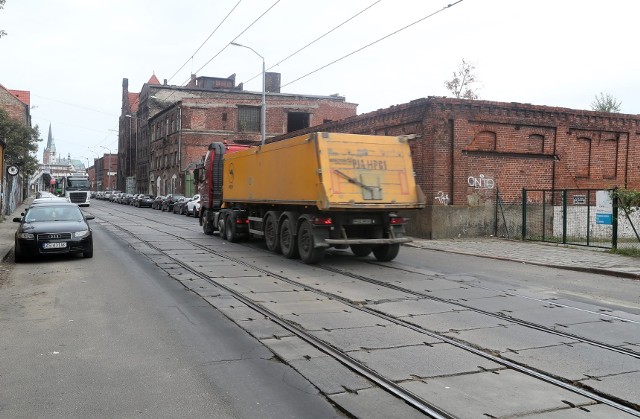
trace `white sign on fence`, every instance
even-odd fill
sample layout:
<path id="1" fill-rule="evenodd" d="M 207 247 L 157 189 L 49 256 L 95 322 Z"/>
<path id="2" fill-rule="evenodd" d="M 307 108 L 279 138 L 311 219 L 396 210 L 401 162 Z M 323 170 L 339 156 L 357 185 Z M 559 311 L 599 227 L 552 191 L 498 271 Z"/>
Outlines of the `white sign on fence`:
<path id="1" fill-rule="evenodd" d="M 613 205 L 611 196 L 609 191 L 603 190 L 605 191 L 596 191 L 596 224 L 604 224 L 611 225 L 613 217 Z"/>

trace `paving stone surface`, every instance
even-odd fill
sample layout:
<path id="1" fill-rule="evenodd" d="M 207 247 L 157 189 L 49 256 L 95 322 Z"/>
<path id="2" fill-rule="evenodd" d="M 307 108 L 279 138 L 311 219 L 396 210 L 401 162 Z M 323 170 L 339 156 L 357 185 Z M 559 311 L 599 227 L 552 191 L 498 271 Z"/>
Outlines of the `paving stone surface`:
<path id="1" fill-rule="evenodd" d="M 334 359 L 327 356 L 328 357 L 317 357 L 308 359 L 292 360 L 290 365 L 313 383 L 323 394 L 336 394 L 348 392 L 351 393 L 360 391 L 372 387 L 372 383 L 366 379 L 352 371 Z"/>
<path id="2" fill-rule="evenodd" d="M 379 373 L 395 381 L 470 373 L 491 369 L 503 368 L 498 364 L 445 343 L 441 343 L 430 346 L 426 345 L 365 351 L 355 351 L 348 354 Z"/>
<path id="3" fill-rule="evenodd" d="M 408 405 L 403 401 L 387 392 L 377 388 L 359 390 L 357 393 L 344 393 L 328 396 L 332 401 L 343 408 L 356 418 L 420 419 L 424 419 L 425 415 Z"/>
<path id="4" fill-rule="evenodd" d="M 605 394 L 616 396 L 640 406 L 640 371 L 627 373 L 593 379 L 582 380 L 581 383 L 586 386 L 593 388 Z"/>
<path id="5" fill-rule="evenodd" d="M 491 372 L 481 372 L 458 376 L 429 379 L 421 381 L 416 380 L 401 384 L 413 393 L 428 400 L 437 400 L 438 405 L 457 417 L 490 418 L 522 416 L 536 412 L 567 408 L 571 406 L 583 406 L 593 404 L 593 400 L 517 372 L 510 370 Z"/>
<path id="6" fill-rule="evenodd" d="M 520 351 L 526 349 L 553 346 L 569 343 L 576 342 L 576 339 L 560 336 L 542 331 L 536 330 L 516 324 L 511 324 L 504 326 L 467 330 L 462 330 L 454 332 L 448 332 L 444 334 L 474 344 L 483 348 L 501 352 Z"/>
<path id="7" fill-rule="evenodd" d="M 501 354 L 503 357 L 533 368 L 551 372 L 560 377 L 574 381 L 592 377 L 600 377 L 617 374 L 640 371 L 640 360 L 626 355 L 613 352 L 603 349 L 599 349 L 585 343 L 576 343 L 576 344 L 526 350 L 522 350 L 518 352 L 506 352 Z"/>
<path id="8" fill-rule="evenodd" d="M 430 314 L 407 317 L 402 320 L 404 320 L 429 330 L 439 332 L 446 332 L 454 330 L 468 330 L 480 328 L 486 328 L 509 324 L 508 321 L 472 311 L 451 311 L 447 312 Z"/>
<path id="9" fill-rule="evenodd" d="M 386 326 L 379 326 L 345 329 L 337 329 L 329 331 L 316 331 L 314 335 L 343 351 L 351 351 L 365 349 L 376 349 L 398 347 L 414 345 L 421 345 L 425 343 L 431 344 L 441 342 L 440 339 L 393 324 Z"/>

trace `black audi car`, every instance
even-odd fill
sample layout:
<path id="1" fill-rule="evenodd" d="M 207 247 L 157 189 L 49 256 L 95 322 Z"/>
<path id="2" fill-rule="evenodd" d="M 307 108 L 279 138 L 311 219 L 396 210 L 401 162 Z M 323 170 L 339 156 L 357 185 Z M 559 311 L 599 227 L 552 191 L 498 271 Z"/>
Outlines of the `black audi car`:
<path id="1" fill-rule="evenodd" d="M 21 262 L 30 257 L 51 254 L 81 253 L 85 258 L 93 258 L 93 249 L 92 230 L 86 221 L 96 218 L 91 215 L 85 215 L 76 204 L 61 202 L 52 202 L 30 206 L 21 217 L 16 217 L 12 221 L 21 223 L 15 234 L 15 262 Z"/>

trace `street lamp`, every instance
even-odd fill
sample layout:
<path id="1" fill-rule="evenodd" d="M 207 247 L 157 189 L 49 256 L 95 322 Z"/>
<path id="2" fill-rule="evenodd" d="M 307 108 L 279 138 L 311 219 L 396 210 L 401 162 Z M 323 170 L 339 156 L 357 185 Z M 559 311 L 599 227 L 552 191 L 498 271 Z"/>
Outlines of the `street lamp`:
<path id="1" fill-rule="evenodd" d="M 262 59 L 262 95 L 261 118 L 261 127 L 262 145 L 264 145 L 266 140 L 266 111 L 265 88 L 265 61 L 263 56 L 258 53 L 251 47 L 234 42 L 231 42 L 230 45 L 246 48 L 250 50 L 257 55 Z"/>
<path id="2" fill-rule="evenodd" d="M 113 190 L 111 182 L 111 151 L 107 147 L 101 146 L 99 147 L 102 148 L 108 151 L 109 152 L 108 165 L 108 190 Z"/>

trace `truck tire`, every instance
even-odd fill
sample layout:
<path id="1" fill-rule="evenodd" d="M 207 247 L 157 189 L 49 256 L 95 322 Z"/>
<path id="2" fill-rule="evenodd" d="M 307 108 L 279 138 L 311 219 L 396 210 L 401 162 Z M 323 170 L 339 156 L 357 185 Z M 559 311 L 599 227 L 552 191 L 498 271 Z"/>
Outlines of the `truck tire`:
<path id="1" fill-rule="evenodd" d="M 210 211 L 205 211 L 201 220 L 201 222 L 203 229 L 204 234 L 209 235 L 213 235 L 214 229 L 211 218 L 209 212 Z"/>
<path id="2" fill-rule="evenodd" d="M 238 235 L 235 221 L 235 217 L 231 214 L 230 214 L 225 217 L 225 234 L 227 241 L 234 243 L 239 241 L 239 235 Z"/>
<path id="3" fill-rule="evenodd" d="M 264 227 L 264 234 L 266 245 L 269 250 L 277 253 L 281 253 L 281 246 L 279 241 L 278 234 L 277 218 L 274 214 L 270 212 L 265 216 Z"/>
<path id="4" fill-rule="evenodd" d="M 358 245 L 352 244 L 350 247 L 355 256 L 360 257 L 365 257 L 371 254 L 371 253 L 373 249 L 371 245 L 361 245 L 363 244 Z"/>
<path id="5" fill-rule="evenodd" d="M 308 220 L 304 220 L 300 225 L 297 238 L 299 255 L 302 261 L 306 264 L 314 264 L 319 262 L 324 258 L 325 248 L 315 248 L 315 239 L 312 226 Z"/>
<path id="6" fill-rule="evenodd" d="M 295 259 L 299 257 L 298 247 L 294 233 L 294 221 L 289 217 L 285 217 L 282 221 L 280 227 L 280 232 L 279 236 L 282 253 L 286 258 Z"/>
<path id="7" fill-rule="evenodd" d="M 218 218 L 217 227 L 218 227 L 219 237 L 222 239 L 226 239 L 226 230 L 225 219 L 223 215 L 224 214 L 220 214 Z"/>
<path id="8" fill-rule="evenodd" d="M 380 261 L 384 261 L 384 262 L 393 260 L 397 256 L 399 252 L 400 244 L 396 243 L 397 244 L 386 244 L 378 246 L 373 249 L 374 256 Z"/>

